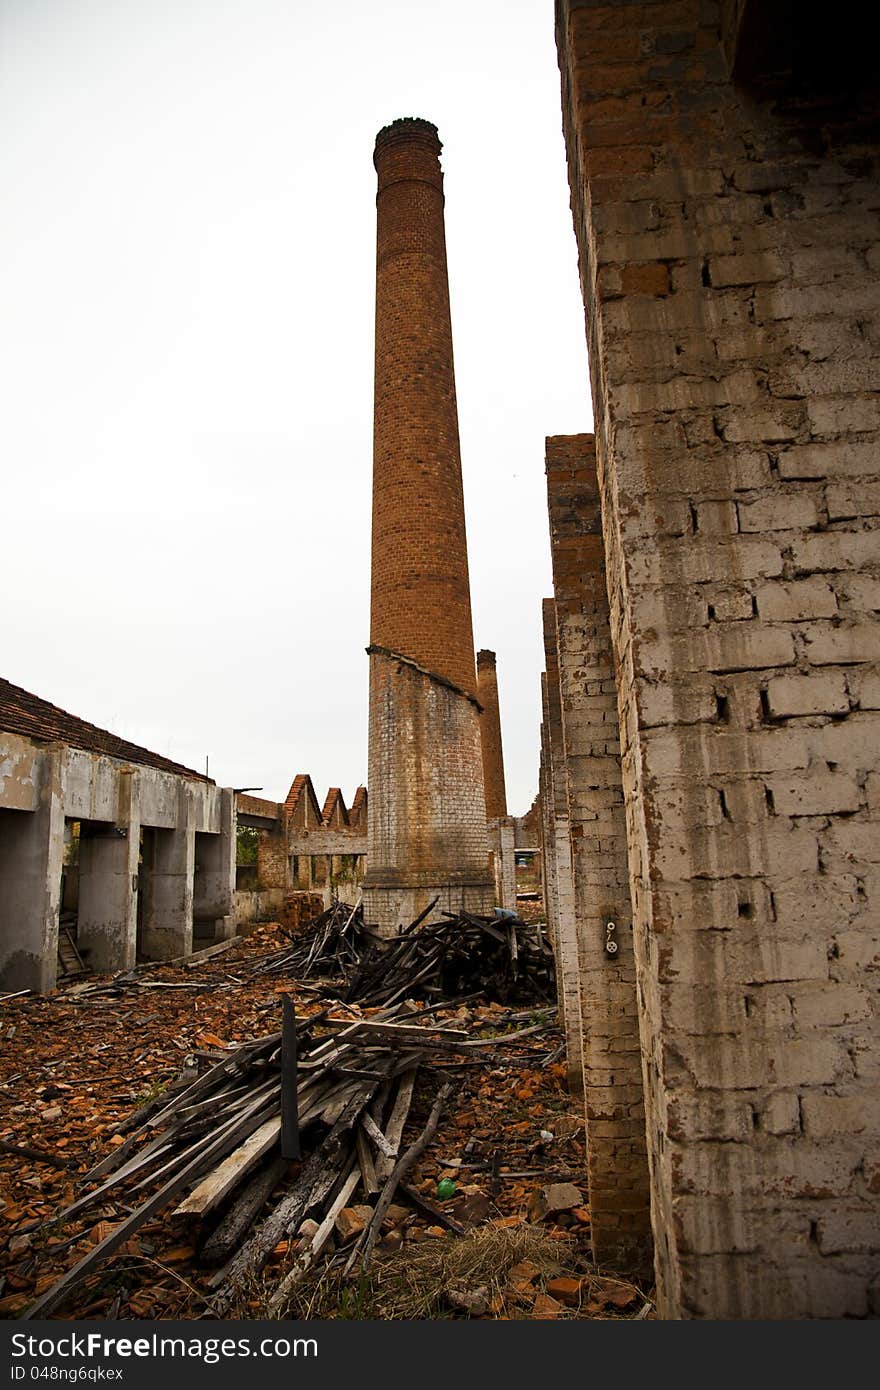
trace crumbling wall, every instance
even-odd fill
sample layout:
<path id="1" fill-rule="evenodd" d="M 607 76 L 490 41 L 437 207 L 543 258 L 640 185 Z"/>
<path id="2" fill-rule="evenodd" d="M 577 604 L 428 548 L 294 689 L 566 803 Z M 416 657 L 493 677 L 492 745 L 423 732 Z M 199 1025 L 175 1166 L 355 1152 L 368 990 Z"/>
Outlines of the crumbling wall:
<path id="1" fill-rule="evenodd" d="M 260 828 L 257 833 L 257 878 L 259 890 L 286 890 L 290 885 L 290 871 L 288 853 L 288 828 L 285 820 L 281 818 L 273 829 Z"/>
<path id="2" fill-rule="evenodd" d="M 617 705 L 593 435 L 548 438 L 545 445 L 554 590 L 562 739 L 571 851 L 573 897 L 580 965 L 579 997 L 593 1251 L 597 1262 L 616 1268 L 650 1270 L 652 1257 L 642 1069 L 636 995 L 626 831 L 620 761 Z"/>
<path id="3" fill-rule="evenodd" d="M 880 959 L 878 785 L 880 544 L 878 198 L 875 91 L 856 100 L 815 87 L 738 90 L 731 82 L 717 5 L 706 0 L 558 0 L 557 28 L 570 182 L 589 341 L 612 630 L 617 659 L 636 957 L 647 1068 L 647 1122 L 660 1310 L 670 1316 L 859 1316 L 878 1306 L 877 1249 L 880 1239 L 876 974 Z"/>

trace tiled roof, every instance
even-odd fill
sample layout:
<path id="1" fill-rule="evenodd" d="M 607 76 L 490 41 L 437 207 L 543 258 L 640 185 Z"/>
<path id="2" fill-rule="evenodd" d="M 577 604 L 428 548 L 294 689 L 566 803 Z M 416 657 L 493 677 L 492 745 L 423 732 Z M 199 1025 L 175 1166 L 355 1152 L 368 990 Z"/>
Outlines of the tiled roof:
<path id="1" fill-rule="evenodd" d="M 204 775 L 103 730 L 0 678 L 0 730 L 17 734 L 41 743 L 62 742 L 78 749 L 180 775 L 204 782 L 213 781 Z"/>

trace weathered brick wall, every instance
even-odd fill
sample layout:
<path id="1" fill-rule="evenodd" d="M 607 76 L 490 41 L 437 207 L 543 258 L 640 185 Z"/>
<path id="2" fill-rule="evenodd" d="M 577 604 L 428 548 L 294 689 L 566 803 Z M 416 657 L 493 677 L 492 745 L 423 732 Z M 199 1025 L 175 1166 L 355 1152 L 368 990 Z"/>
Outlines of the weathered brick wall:
<path id="1" fill-rule="evenodd" d="M 285 889 L 290 886 L 287 844 L 287 827 L 281 820 L 275 830 L 259 829 L 257 833 L 257 881 L 259 889 Z"/>
<path id="2" fill-rule="evenodd" d="M 489 820 L 507 816 L 507 809 L 496 663 L 496 653 L 484 649 L 477 652 L 477 697 L 482 707 L 480 723 L 482 758 L 486 805 L 486 813 Z"/>
<path id="3" fill-rule="evenodd" d="M 443 177 L 439 160 L 441 146 L 435 126 L 424 120 L 398 120 L 378 133 L 374 157 L 378 177 L 371 643 L 399 652 L 474 695 L 476 682 L 445 241 Z"/>
<path id="4" fill-rule="evenodd" d="M 553 792 L 549 738 L 547 680 L 546 671 L 541 674 L 541 697 L 542 719 L 540 734 L 539 786 L 538 804 L 541 811 L 541 850 L 542 892 L 548 935 L 555 952 L 558 957 L 557 922 L 556 864 L 553 843 L 553 821 L 554 815 Z M 557 964 L 556 977 L 560 1017 L 564 1018 L 564 1002 L 561 987 L 561 974 Z"/>
<path id="5" fill-rule="evenodd" d="M 572 861 L 574 903 L 580 958 L 580 999 L 592 1240 L 595 1259 L 614 1268 L 650 1270 L 652 1251 L 642 1069 L 636 995 L 625 815 L 620 763 L 617 705 L 593 435 L 547 438 L 546 461 L 564 755 Z M 609 951 L 608 923 L 615 927 Z"/>
<path id="6" fill-rule="evenodd" d="M 494 885 L 488 869 L 488 846 L 481 764 L 479 717 L 475 704 L 447 686 L 430 680 L 408 665 L 374 653 L 370 662 L 370 695 L 369 786 L 375 789 L 369 797 L 367 872 L 364 882 L 365 915 L 389 932 L 412 921 L 435 897 L 439 897 L 438 910 L 490 911 L 494 900 Z"/>
<path id="7" fill-rule="evenodd" d="M 542 764 L 545 781 L 542 791 L 542 802 L 545 809 L 545 834 L 544 845 L 548 893 L 548 919 L 555 956 L 558 997 L 565 1038 L 569 1087 L 576 1096 L 583 1093 L 583 1056 L 582 1017 L 580 993 L 582 965 L 573 887 L 570 825 L 562 722 L 554 599 L 544 599 L 542 606 L 545 670 L 542 679 L 543 720 L 542 729 Z"/>
<path id="8" fill-rule="evenodd" d="M 880 957 L 878 785 L 880 424 L 878 330 L 878 185 L 871 133 L 877 101 L 864 99 L 861 115 L 814 92 L 765 99 L 732 86 L 712 0 L 558 1 L 557 30 L 572 200 L 587 318 L 613 634 L 619 669 L 619 700 L 643 1040 L 647 1053 L 647 1121 L 660 1309 L 669 1316 L 862 1315 L 877 1305 L 880 1181 L 876 974 Z"/>
<path id="9" fill-rule="evenodd" d="M 539 789 L 528 812 L 523 816 L 515 817 L 516 846 L 539 848 L 542 842 L 542 819 L 541 794 Z"/>
<path id="10" fill-rule="evenodd" d="M 293 781 L 284 805 L 288 823 L 291 829 L 311 829 L 323 825 L 323 816 L 309 774 L 297 774 Z"/>
<path id="11" fill-rule="evenodd" d="M 446 260 L 443 184 L 436 127 L 423 120 L 396 120 L 377 135 L 374 159 L 378 177 L 376 327 L 370 670 L 368 854 L 363 910 L 386 933 L 409 921 L 439 894 L 443 909 L 489 910 L 495 894 L 488 866 L 487 833 L 470 598 Z"/>

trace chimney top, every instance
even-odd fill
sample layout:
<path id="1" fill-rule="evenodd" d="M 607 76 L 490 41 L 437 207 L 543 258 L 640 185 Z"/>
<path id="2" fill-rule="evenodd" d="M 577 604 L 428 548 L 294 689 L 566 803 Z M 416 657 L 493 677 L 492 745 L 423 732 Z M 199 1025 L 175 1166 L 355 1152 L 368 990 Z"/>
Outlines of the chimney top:
<path id="1" fill-rule="evenodd" d="M 415 117 L 398 118 L 380 130 L 375 138 L 374 161 L 380 149 L 392 144 L 415 140 L 427 143 L 438 156 L 442 148 L 437 129 L 434 124 L 424 119 Z"/>
<path id="2" fill-rule="evenodd" d="M 477 654 L 477 666 L 496 666 L 496 652 L 486 649 L 482 649 Z"/>

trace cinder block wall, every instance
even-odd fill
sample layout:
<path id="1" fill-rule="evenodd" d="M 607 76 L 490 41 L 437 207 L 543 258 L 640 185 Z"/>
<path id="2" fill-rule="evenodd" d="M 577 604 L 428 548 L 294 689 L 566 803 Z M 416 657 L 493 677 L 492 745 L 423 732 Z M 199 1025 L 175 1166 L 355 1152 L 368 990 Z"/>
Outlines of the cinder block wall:
<path id="1" fill-rule="evenodd" d="M 570 836 L 574 908 L 579 946 L 583 1074 L 593 1252 L 598 1263 L 619 1269 L 650 1271 L 652 1250 L 642 1068 L 637 1007 L 625 815 L 620 763 L 617 705 L 593 435 L 547 438 L 546 461 L 563 747 Z"/>
<path id="2" fill-rule="evenodd" d="M 619 705 L 643 1039 L 647 1053 L 647 1120 L 661 1313 L 672 1316 L 859 1316 L 878 1309 L 877 1259 L 880 1230 L 876 966 L 880 957 L 878 783 L 880 544 L 878 197 L 875 95 L 857 109 L 819 90 L 762 94 L 733 87 L 726 56 L 737 47 L 711 0 L 557 1 L 557 28 L 570 182 L 589 341 L 612 627 L 619 668 Z"/>

